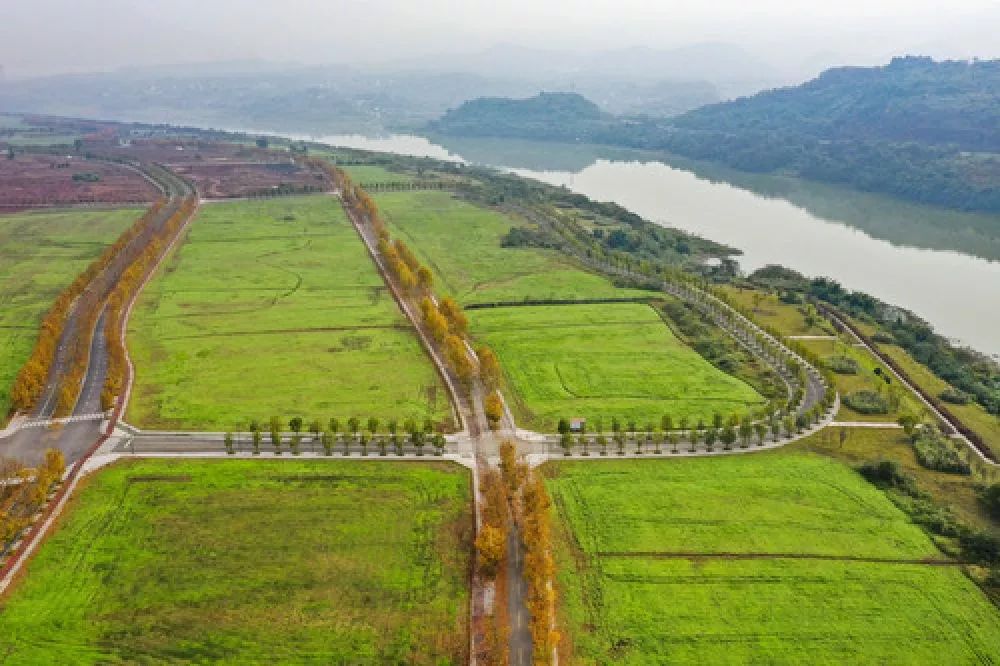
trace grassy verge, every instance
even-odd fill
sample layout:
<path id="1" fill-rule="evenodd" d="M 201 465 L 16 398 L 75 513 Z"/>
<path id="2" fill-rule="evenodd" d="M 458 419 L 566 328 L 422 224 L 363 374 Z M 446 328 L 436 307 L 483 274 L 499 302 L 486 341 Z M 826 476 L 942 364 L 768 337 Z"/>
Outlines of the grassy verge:
<path id="1" fill-rule="evenodd" d="M 785 335 L 830 335 L 835 333 L 828 323 L 818 317 L 815 322 L 806 322 L 806 305 L 783 303 L 777 295 L 754 289 L 740 288 L 728 286 L 721 287 L 732 303 L 751 311 L 754 320 L 763 326 L 773 328 Z"/>
<path id="2" fill-rule="evenodd" d="M 819 355 L 822 360 L 832 357 L 843 357 L 851 359 L 857 364 L 857 372 L 853 374 L 833 373 L 835 384 L 842 397 L 841 408 L 835 418 L 840 421 L 855 421 L 895 423 L 902 414 L 920 415 L 925 409 L 923 403 L 910 391 L 894 380 L 891 386 L 873 371 L 879 367 L 883 373 L 889 374 L 888 368 L 867 349 L 856 347 L 838 338 L 837 340 L 801 340 L 801 345 Z M 893 391 L 898 403 L 885 414 L 867 414 L 856 411 L 843 402 L 843 397 L 859 390 L 880 392 L 888 399 Z"/>
<path id="3" fill-rule="evenodd" d="M 533 299 L 559 299 L 649 296 L 651 292 L 616 288 L 606 277 L 589 272 L 557 252 L 534 248 L 504 248 L 500 242 L 512 227 L 527 224 L 499 212 L 474 206 L 446 192 L 377 193 L 376 200 L 394 236 L 403 238 L 422 262 L 434 271 L 438 291 L 443 295 L 451 295 L 462 304 Z"/>
<path id="4" fill-rule="evenodd" d="M 271 416 L 317 418 L 331 417 L 446 419 L 449 412 L 447 395 L 410 326 L 398 308 L 338 203 L 329 197 L 319 196 L 207 205 L 203 207 L 186 240 L 144 292 L 131 320 L 128 343 L 138 371 L 127 418 L 139 426 L 227 430 L 250 418 L 266 421 Z"/>
<path id="5" fill-rule="evenodd" d="M 981 436 L 993 452 L 1000 454 L 1000 416 L 990 415 L 981 405 L 971 400 L 967 405 L 946 404 L 947 408 L 970 429 Z M 925 366 L 917 362 L 903 349 L 895 345 L 879 344 L 879 350 L 891 358 L 904 369 L 909 378 L 929 394 L 935 396 L 949 388 L 948 383 L 938 377 Z"/>
<path id="6" fill-rule="evenodd" d="M 676 423 L 684 415 L 694 422 L 701 418 L 710 423 L 714 414 L 743 413 L 763 403 L 763 398 L 746 383 L 719 370 L 675 337 L 652 308 L 641 304 L 608 304 L 536 307 L 514 307 L 469 311 L 473 336 L 491 346 L 499 356 L 519 410 L 519 423 L 551 432 L 560 418 L 585 417 L 592 427 L 599 418 L 608 431 L 613 417 L 644 427 L 648 422 L 659 424 L 661 416 L 669 413 Z"/>
<path id="7" fill-rule="evenodd" d="M 468 603 L 467 578 L 471 531 L 469 476 L 455 466 L 317 461 L 146 461 L 124 463 L 102 472 L 82 489 L 65 518 L 31 563 L 27 574 L 5 601 L 0 618 L 0 648 L 7 663 L 273 663 L 277 662 L 458 664 L 466 662 Z"/>
<path id="8" fill-rule="evenodd" d="M 30 354 L 37 338 L 39 323 L 55 297 L 68 285 L 111 243 L 143 213 L 136 209 L 94 210 L 87 209 L 57 211 L 51 210 L 0 215 L 0 424 L 10 409 L 9 391 L 15 376 Z"/>
<path id="9" fill-rule="evenodd" d="M 921 564 L 923 558 L 943 558 L 930 539 L 882 494 L 847 467 L 819 456 L 779 452 L 733 458 L 553 464 L 547 470 L 558 522 L 557 566 L 565 630 L 572 638 L 576 663 L 942 663 L 979 663 L 1000 658 L 999 613 L 958 567 Z"/>

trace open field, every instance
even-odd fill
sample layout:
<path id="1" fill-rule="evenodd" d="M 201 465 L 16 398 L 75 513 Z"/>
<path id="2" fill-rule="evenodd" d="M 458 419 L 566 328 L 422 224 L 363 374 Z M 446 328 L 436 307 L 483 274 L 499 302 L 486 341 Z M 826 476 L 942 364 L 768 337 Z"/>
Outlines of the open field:
<path id="1" fill-rule="evenodd" d="M 819 453 L 855 467 L 864 463 L 882 460 L 892 460 L 898 463 L 904 471 L 916 479 L 921 489 L 931 493 L 935 501 L 950 508 L 961 521 L 978 528 L 1000 533 L 1000 525 L 993 521 L 977 497 L 976 485 L 982 481 L 976 477 L 940 472 L 925 468 L 917 461 L 912 444 L 901 429 L 853 428 L 843 428 L 845 439 L 840 441 L 840 428 L 829 427 L 789 445 L 789 449 Z"/>
<path id="2" fill-rule="evenodd" d="M 59 525 L 31 563 L 25 576 L 4 601 L 0 619 L 0 650 L 7 664 L 78 663 L 376 663 L 467 664 L 468 580 L 472 525 L 468 471 L 453 465 L 328 461 L 143 461 L 120 463 L 86 482 Z"/>
<path id="3" fill-rule="evenodd" d="M 677 339 L 652 308 L 643 304 L 615 304 L 501 308 L 468 311 L 472 336 L 490 345 L 500 357 L 520 420 L 525 426 L 552 430 L 560 418 L 584 417 L 592 427 L 601 418 L 606 432 L 610 430 L 612 416 L 644 426 L 648 421 L 658 425 L 662 415 L 670 414 L 676 423 L 680 417 L 709 422 L 716 411 L 725 417 L 763 403 L 763 398 L 748 385 L 714 367 L 693 350 Z"/>
<path id="4" fill-rule="evenodd" d="M 446 419 L 450 412 L 447 395 L 410 326 L 396 305 L 338 202 L 327 195 L 204 205 L 184 242 L 144 292 L 131 320 L 128 344 L 138 372 L 127 418 L 137 426 L 226 430 L 253 418 L 265 421 L 271 416 L 312 418 L 357 417 Z"/>
<path id="5" fill-rule="evenodd" d="M 945 559 L 928 537 L 878 491 L 845 466 L 818 456 L 777 452 L 730 458 L 550 464 L 547 470 L 557 521 L 557 568 L 564 626 L 578 664 L 710 663 L 920 663 L 974 664 L 1000 660 L 1000 613 L 957 566 L 922 564 L 924 558 Z"/>
<path id="6" fill-rule="evenodd" d="M 13 159 L 0 159 L 0 212 L 7 212 L 39 205 L 65 205 L 81 203 L 136 203 L 151 202 L 159 196 L 159 191 L 138 173 L 114 164 L 77 157 L 20 154 Z"/>
<path id="7" fill-rule="evenodd" d="M 346 171 L 355 183 L 362 185 L 373 183 L 394 183 L 409 182 L 414 179 L 408 174 L 391 171 L 383 167 L 374 165 L 344 165 L 340 167 Z"/>
<path id="8" fill-rule="evenodd" d="M 201 196 L 208 198 L 230 198 L 254 196 L 264 196 L 274 193 L 288 194 L 327 190 L 331 187 L 325 176 L 320 172 L 304 168 L 288 158 L 280 162 L 275 155 L 269 162 L 257 163 L 216 161 L 209 163 L 190 163 L 171 166 L 175 172 L 193 182 Z"/>
<path id="9" fill-rule="evenodd" d="M 4 421 L 10 408 L 9 391 L 15 376 L 28 357 L 36 341 L 40 322 L 56 296 L 66 287 L 111 243 L 143 213 L 138 209 L 77 209 L 69 211 L 50 210 L 0 215 L 0 422 Z"/>
<path id="10" fill-rule="evenodd" d="M 393 233 L 407 242 L 424 264 L 434 271 L 438 291 L 443 295 L 451 295 L 462 304 L 531 299 L 609 298 L 614 297 L 648 297 L 651 292 L 615 288 L 607 278 L 587 271 L 557 252 L 533 248 L 503 248 L 500 243 L 511 227 L 524 223 L 498 212 L 477 207 L 456 198 L 447 192 L 422 191 L 414 192 L 377 194 L 375 198 Z"/>

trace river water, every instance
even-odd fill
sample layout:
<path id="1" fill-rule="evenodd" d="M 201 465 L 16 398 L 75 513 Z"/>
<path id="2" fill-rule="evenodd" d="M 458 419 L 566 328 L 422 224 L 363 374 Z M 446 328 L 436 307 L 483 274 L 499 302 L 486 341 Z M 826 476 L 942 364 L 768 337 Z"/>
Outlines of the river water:
<path id="1" fill-rule="evenodd" d="M 931 323 L 939 333 L 984 352 L 1000 356 L 1000 216 L 958 213 L 791 178 L 749 174 L 657 155 L 591 146 L 488 139 L 435 139 L 402 134 L 376 138 L 353 135 L 335 135 L 315 138 L 330 145 L 491 165 L 551 184 L 562 185 L 597 200 L 615 202 L 656 223 L 679 228 L 742 250 L 740 265 L 747 272 L 770 263 L 781 264 L 810 276 L 829 276 L 849 288 L 868 292 L 887 302 L 908 308 Z"/>

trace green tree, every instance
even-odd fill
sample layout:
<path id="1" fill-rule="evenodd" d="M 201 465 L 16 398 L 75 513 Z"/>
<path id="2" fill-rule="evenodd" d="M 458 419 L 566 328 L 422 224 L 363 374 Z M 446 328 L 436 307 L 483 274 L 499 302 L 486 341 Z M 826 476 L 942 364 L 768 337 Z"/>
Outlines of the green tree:
<path id="1" fill-rule="evenodd" d="M 768 427 L 762 422 L 757 422 L 753 427 L 757 438 L 757 442 L 758 446 L 763 446 L 768 431 Z"/>
<path id="2" fill-rule="evenodd" d="M 227 431 L 224 436 L 224 444 L 227 454 L 231 455 L 235 454 L 233 433 Z"/>
<path id="3" fill-rule="evenodd" d="M 331 417 L 328 422 L 328 428 L 331 433 L 335 436 L 340 430 L 340 423 L 339 419 L 335 417 Z"/>
<path id="4" fill-rule="evenodd" d="M 289 420 L 289 427 L 293 433 L 297 434 L 301 432 L 304 423 L 302 417 L 294 417 Z"/>
<path id="5" fill-rule="evenodd" d="M 368 430 L 372 435 L 376 435 L 380 426 L 380 422 L 378 418 L 374 417 L 370 417 L 367 422 L 367 426 Z"/>
<path id="6" fill-rule="evenodd" d="M 333 454 L 334 438 L 334 434 L 329 431 L 324 431 L 321 436 L 321 442 L 325 456 L 330 456 Z"/>
<path id="7" fill-rule="evenodd" d="M 356 417 L 352 417 L 348 419 L 347 425 L 348 429 L 352 436 L 356 436 L 360 429 L 360 420 Z"/>
<path id="8" fill-rule="evenodd" d="M 668 432 L 672 430 L 674 425 L 671 415 L 666 414 L 661 417 L 661 430 L 664 432 Z"/>
<path id="9" fill-rule="evenodd" d="M 251 434 L 252 440 L 252 455 L 259 455 L 262 438 L 262 434 L 260 431 L 259 426 L 258 429 L 253 430 Z"/>
<path id="10" fill-rule="evenodd" d="M 559 436 L 559 446 L 562 446 L 564 456 L 568 456 L 572 452 L 573 446 L 573 435 L 568 430 L 560 435 Z"/>

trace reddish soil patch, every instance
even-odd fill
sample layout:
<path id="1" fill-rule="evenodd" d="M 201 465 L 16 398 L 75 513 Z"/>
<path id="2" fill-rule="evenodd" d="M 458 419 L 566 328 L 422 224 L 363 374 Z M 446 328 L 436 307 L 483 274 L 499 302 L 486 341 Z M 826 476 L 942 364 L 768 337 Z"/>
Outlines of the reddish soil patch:
<path id="1" fill-rule="evenodd" d="M 96 153 L 161 164 L 194 183 L 201 196 L 207 198 L 252 197 L 325 191 L 330 190 L 330 183 L 322 171 L 309 168 L 295 161 L 289 153 L 264 149 L 254 146 L 187 139 L 170 140 L 158 139 L 136 139 L 123 145 L 117 142 L 87 141 L 86 148 Z"/>
<path id="2" fill-rule="evenodd" d="M 159 194 L 158 190 L 139 174 L 132 170 L 115 164 L 85 159 L 79 156 L 20 154 L 13 159 L 0 158 L 0 212 L 8 212 L 40 206 L 54 206 L 86 203 L 145 204 L 155 200 Z"/>

